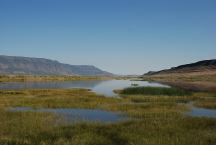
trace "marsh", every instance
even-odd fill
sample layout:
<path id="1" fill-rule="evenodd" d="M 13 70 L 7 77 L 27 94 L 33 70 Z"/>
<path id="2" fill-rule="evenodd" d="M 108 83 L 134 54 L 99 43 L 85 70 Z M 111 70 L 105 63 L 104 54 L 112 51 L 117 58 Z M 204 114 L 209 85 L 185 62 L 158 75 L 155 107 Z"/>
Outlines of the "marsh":
<path id="1" fill-rule="evenodd" d="M 112 91 L 116 89 L 121 89 L 132 86 L 131 85 L 131 84 L 135 83 L 139 85 L 140 86 L 147 86 L 168 87 L 167 85 L 163 85 L 159 83 L 153 83 L 146 81 L 139 81 L 121 80 L 82 80 L 78 81 L 57 81 L 35 82 L 8 82 L 0 83 L 0 90 L 13 90 L 32 89 L 60 89 L 79 88 L 90 89 L 94 92 L 101 95 L 109 96 L 111 97 L 117 95 Z"/>

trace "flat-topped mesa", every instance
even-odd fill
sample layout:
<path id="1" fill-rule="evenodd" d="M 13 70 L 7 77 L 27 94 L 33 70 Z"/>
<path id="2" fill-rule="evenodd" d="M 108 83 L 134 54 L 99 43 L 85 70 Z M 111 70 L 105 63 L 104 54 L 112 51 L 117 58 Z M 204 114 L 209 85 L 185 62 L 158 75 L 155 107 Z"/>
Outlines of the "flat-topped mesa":
<path id="1" fill-rule="evenodd" d="M 52 60 L 41 58 L 20 57 L 15 56 L 8 56 L 0 55 L 0 74 L 14 74 L 33 75 L 67 75 L 96 76 L 110 76 L 113 74 L 100 69 L 94 66 L 88 65 L 74 65 L 64 64 L 54 60 Z"/>

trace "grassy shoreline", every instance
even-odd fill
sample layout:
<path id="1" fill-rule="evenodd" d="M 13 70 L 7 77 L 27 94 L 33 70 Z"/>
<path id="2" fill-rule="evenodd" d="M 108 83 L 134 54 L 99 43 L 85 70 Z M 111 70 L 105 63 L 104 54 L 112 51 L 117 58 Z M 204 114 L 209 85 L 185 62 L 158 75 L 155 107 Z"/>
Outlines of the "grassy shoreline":
<path id="1" fill-rule="evenodd" d="M 214 145 L 216 138 L 216 119 L 208 118 L 200 118 L 185 116 L 184 112 L 188 110 L 187 106 L 183 104 L 179 106 L 179 102 L 183 101 L 200 100 L 214 97 L 214 94 L 204 93 L 194 93 L 191 95 L 180 96 L 176 95 L 171 96 L 165 95 L 121 95 L 121 99 L 117 98 L 108 98 L 94 93 L 86 89 L 42 89 L 32 90 L 20 90 L 0 91 L 0 144 L 3 145 L 84 145 L 165 145 Z M 121 122 L 107 124 L 96 122 L 84 122 L 73 124 L 58 123 L 60 118 L 59 118 L 53 114 L 47 113 L 23 112 L 7 112 L 5 109 L 9 107 L 17 107 L 15 106 L 26 107 L 61 108 L 74 108 L 97 109 L 116 112 L 120 112 L 134 119 Z"/>
<path id="2" fill-rule="evenodd" d="M 175 87 L 192 91 L 199 91 L 216 92 L 216 72 L 209 72 L 204 73 L 177 73 L 169 74 L 153 75 L 145 76 L 141 77 L 142 80 L 149 81 L 157 82 Z"/>
<path id="3" fill-rule="evenodd" d="M 144 95 L 157 95 L 162 96 L 160 95 L 175 96 L 184 96 L 188 95 L 188 96 L 192 94 L 188 91 L 182 90 L 183 89 L 173 88 L 157 87 L 128 87 L 130 88 L 126 88 L 121 91 L 120 90 L 120 94 L 139 95 L 139 94 Z"/>
<path id="4" fill-rule="evenodd" d="M 115 79 L 115 77 L 103 76 L 55 76 L 35 75 L 36 76 L 32 75 L 0 75 L 0 82 L 32 82 L 49 81 L 69 81 L 86 80 L 104 80 Z"/>

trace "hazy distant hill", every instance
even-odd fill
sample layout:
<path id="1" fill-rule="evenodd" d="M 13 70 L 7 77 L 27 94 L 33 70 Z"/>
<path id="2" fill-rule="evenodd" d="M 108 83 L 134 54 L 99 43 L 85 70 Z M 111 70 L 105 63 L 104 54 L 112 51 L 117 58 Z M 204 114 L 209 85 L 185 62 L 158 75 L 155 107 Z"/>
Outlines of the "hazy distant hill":
<path id="1" fill-rule="evenodd" d="M 111 73 L 104 71 L 103 71 L 99 69 L 94 66 L 86 65 L 74 65 L 64 64 L 57 61 L 41 58 L 18 57 L 14 56 L 6 56 L 0 55 L 0 74 L 23 74 L 42 75 L 75 75 L 94 76 L 98 75 L 103 76 L 112 75 Z"/>
<path id="2" fill-rule="evenodd" d="M 172 67 L 174 68 L 159 71 L 155 72 L 151 71 L 145 74 L 146 75 L 156 75 L 161 74 L 178 73 L 188 73 L 197 72 L 216 71 L 216 59 L 212 59 L 214 60 L 205 60 L 194 63 L 183 65 L 176 67 Z"/>

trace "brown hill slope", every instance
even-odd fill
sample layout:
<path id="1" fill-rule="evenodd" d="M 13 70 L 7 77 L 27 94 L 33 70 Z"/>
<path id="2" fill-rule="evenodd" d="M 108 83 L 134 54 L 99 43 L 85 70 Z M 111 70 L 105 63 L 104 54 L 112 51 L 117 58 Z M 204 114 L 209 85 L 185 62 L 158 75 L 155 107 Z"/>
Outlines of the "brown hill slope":
<path id="1" fill-rule="evenodd" d="M 183 65 L 169 69 L 156 72 L 150 72 L 144 75 L 143 74 L 143 79 L 146 80 L 151 81 L 155 81 L 170 85 L 172 86 L 190 90 L 197 91 L 216 91 L 216 60 L 214 59 L 212 60 L 208 60 L 200 61 L 195 63 Z"/>
<path id="2" fill-rule="evenodd" d="M 198 73 L 207 72 L 205 73 L 209 72 L 216 71 L 216 59 L 211 59 L 213 60 L 205 60 L 194 63 L 182 65 L 175 67 L 174 67 L 170 69 L 163 70 L 156 72 L 152 72 L 152 71 L 145 74 L 146 75 L 160 75 L 165 74 L 182 73 Z"/>

